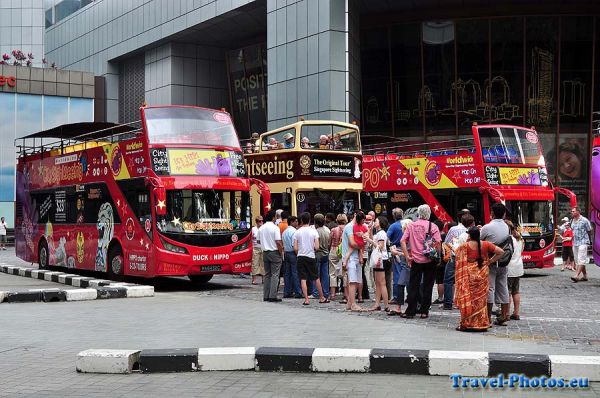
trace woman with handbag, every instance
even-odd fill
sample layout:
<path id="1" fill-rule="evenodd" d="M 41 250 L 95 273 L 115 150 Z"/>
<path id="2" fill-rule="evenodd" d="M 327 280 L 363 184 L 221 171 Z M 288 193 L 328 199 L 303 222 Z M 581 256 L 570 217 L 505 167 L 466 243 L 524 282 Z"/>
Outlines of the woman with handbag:
<path id="1" fill-rule="evenodd" d="M 480 240 L 480 230 L 476 227 L 472 227 L 468 230 L 469 240 L 458 248 L 455 254 L 456 267 L 455 272 L 455 303 L 459 307 L 461 315 L 460 324 L 456 329 L 460 331 L 486 331 L 490 326 L 488 314 L 487 299 L 489 283 L 488 276 L 489 272 L 488 267 L 490 263 L 495 263 L 504 253 L 503 249 L 489 242 Z"/>
<path id="2" fill-rule="evenodd" d="M 373 239 L 366 237 L 365 238 L 373 247 L 369 261 L 370 266 L 373 271 L 375 282 L 375 304 L 368 310 L 373 311 L 381 311 L 381 301 L 383 301 L 385 311 L 389 313 L 389 299 L 385 275 L 385 270 L 389 265 L 389 256 L 387 242 L 388 242 L 387 231 L 389 224 L 385 216 L 378 216 L 375 221 L 375 227 L 376 233 Z"/>

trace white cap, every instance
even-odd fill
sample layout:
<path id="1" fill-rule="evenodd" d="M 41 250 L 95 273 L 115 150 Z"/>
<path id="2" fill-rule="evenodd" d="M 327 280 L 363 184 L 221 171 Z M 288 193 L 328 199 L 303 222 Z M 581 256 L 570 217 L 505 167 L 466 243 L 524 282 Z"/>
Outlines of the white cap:
<path id="1" fill-rule="evenodd" d="M 565 217 L 560 221 L 564 222 L 568 222 L 569 221 L 568 217 Z"/>

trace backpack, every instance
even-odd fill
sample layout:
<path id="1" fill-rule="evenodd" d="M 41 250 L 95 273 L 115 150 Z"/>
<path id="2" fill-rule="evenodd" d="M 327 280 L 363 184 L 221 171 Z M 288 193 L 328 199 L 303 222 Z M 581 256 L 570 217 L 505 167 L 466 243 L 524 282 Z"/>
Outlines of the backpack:
<path id="1" fill-rule="evenodd" d="M 424 244 L 423 255 L 436 264 L 439 264 L 441 259 L 440 254 L 435 245 L 436 241 L 433 238 L 431 232 L 432 223 L 429 221 L 429 229 L 426 235 L 424 240 Z"/>
<path id="2" fill-rule="evenodd" d="M 510 262 L 512 258 L 512 256 L 514 252 L 513 240 L 511 235 L 510 235 L 499 245 L 497 245 L 505 251 L 498 261 L 498 266 L 501 267 L 506 267 Z"/>

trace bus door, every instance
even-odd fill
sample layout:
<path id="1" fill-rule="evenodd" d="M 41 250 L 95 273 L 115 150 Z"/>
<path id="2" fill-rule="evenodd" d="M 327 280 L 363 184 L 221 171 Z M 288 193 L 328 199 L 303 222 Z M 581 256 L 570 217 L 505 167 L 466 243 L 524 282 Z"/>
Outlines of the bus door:
<path id="1" fill-rule="evenodd" d="M 359 197 L 359 193 L 340 190 L 325 190 L 315 189 L 311 191 L 299 191 L 295 192 L 296 206 L 296 210 L 298 215 L 304 212 L 308 212 L 313 216 L 317 213 L 326 214 L 330 212 L 336 214 L 352 214 L 360 208 Z"/>
<path id="2" fill-rule="evenodd" d="M 466 192 L 464 193 L 458 193 L 455 197 L 453 210 L 454 210 L 452 215 L 454 219 L 459 211 L 463 209 L 468 209 L 475 220 L 475 225 L 484 225 L 485 216 L 484 215 L 484 211 L 483 198 L 481 194 L 477 192 Z M 460 219 L 455 221 L 459 223 Z"/>

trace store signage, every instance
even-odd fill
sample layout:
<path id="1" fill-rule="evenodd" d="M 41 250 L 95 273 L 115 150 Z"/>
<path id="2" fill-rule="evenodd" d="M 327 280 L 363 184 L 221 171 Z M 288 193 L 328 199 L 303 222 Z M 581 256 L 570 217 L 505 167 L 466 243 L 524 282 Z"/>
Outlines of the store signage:
<path id="1" fill-rule="evenodd" d="M 6 76 L 0 75 L 0 87 L 4 87 L 6 85 L 9 87 L 15 87 L 16 85 L 16 77 L 12 76 Z"/>

